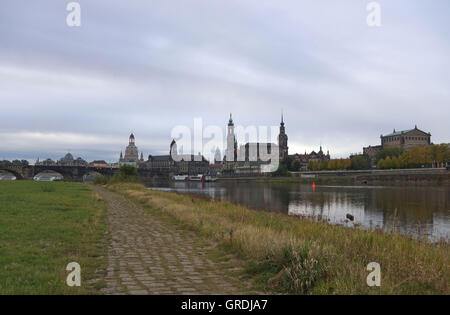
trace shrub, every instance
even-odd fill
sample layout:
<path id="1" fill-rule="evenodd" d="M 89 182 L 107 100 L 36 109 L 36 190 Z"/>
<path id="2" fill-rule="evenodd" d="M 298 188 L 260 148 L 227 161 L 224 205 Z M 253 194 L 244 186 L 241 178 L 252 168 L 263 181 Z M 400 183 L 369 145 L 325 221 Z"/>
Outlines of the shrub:
<path id="1" fill-rule="evenodd" d="M 362 156 L 358 155 L 357 156 L 353 156 L 351 159 L 351 168 L 354 170 L 360 170 L 367 169 L 368 167 L 366 159 Z"/>
<path id="2" fill-rule="evenodd" d="M 123 165 L 119 167 L 119 172 L 112 177 L 109 181 L 109 183 L 128 182 L 139 182 L 139 176 L 136 167 L 129 165 Z"/>
<path id="3" fill-rule="evenodd" d="M 326 275 L 326 258 L 323 253 L 312 245 L 304 245 L 297 248 L 293 246 L 285 247 L 281 248 L 281 254 L 278 259 L 276 256 L 269 259 L 278 266 L 279 271 L 276 276 L 275 276 L 269 280 L 270 284 L 277 288 L 290 293 L 301 294 L 305 294 L 309 292 L 320 279 Z"/>
<path id="4" fill-rule="evenodd" d="M 108 179 L 105 176 L 101 175 L 96 175 L 93 180 L 93 184 L 96 185 L 106 185 L 108 183 Z"/>
<path id="5" fill-rule="evenodd" d="M 280 161 L 278 169 L 274 172 L 273 173 L 274 176 L 286 176 L 290 173 L 288 173 L 288 169 L 285 163 Z"/>

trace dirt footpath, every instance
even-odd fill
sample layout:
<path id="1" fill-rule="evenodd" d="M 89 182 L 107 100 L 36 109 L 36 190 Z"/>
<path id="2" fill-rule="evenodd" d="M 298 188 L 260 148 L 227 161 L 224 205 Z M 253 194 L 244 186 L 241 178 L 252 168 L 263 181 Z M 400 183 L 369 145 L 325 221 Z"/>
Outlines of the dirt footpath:
<path id="1" fill-rule="evenodd" d="M 106 294 L 246 294 L 237 288 L 236 281 L 223 271 L 221 265 L 212 261 L 206 257 L 207 249 L 199 245 L 200 241 L 194 233 L 182 232 L 175 227 L 167 224 L 157 217 L 119 194 L 94 186 L 93 188 L 107 203 L 107 214 L 110 238 L 108 249 L 108 265 L 106 277 L 106 288 L 101 290 Z"/>

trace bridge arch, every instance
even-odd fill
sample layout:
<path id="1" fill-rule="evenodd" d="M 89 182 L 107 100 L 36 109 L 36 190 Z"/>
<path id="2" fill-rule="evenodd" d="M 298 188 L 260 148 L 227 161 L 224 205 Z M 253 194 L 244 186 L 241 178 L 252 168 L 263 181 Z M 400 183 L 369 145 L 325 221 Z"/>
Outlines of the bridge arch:
<path id="1" fill-rule="evenodd" d="M 33 176 L 33 180 L 51 181 L 55 180 L 59 180 L 61 181 L 65 179 L 64 175 L 54 170 L 48 169 L 50 170 L 42 170 L 37 173 Z"/>
<path id="2" fill-rule="evenodd" d="M 20 173 L 13 169 L 5 168 L 0 168 L 0 172 L 5 172 L 13 174 L 16 178 L 18 180 L 25 178 Z"/>

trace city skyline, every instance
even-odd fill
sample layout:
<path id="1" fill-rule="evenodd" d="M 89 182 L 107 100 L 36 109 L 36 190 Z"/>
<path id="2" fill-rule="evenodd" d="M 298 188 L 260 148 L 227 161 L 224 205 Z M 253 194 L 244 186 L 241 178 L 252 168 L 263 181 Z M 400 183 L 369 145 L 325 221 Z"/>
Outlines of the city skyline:
<path id="1" fill-rule="evenodd" d="M 21 157 L 9 158 L 4 158 L 0 156 L 0 160 L 27 160 L 31 165 L 37 160 L 52 159 L 57 160 L 69 153 L 73 153 L 87 161 L 104 160 L 110 163 L 116 163 L 120 161 L 125 150 L 125 144 L 122 144 L 120 150 L 112 153 L 113 157 L 110 159 L 100 156 L 96 156 L 93 158 L 84 158 L 84 156 L 69 149 L 59 151 L 51 152 L 46 155 L 29 159 Z M 224 160 L 227 152 L 227 126 L 223 128 L 223 141 L 221 147 L 217 147 L 213 151 L 209 152 L 202 151 L 200 153 L 208 159 L 210 163 L 214 163 L 214 160 L 217 153 L 216 149 L 219 148 L 221 156 Z M 325 151 L 330 151 L 329 147 L 320 143 L 318 146 L 314 147 L 310 150 L 306 149 L 303 151 L 289 151 L 289 155 L 300 154 L 307 154 L 317 152 L 318 147 L 319 149 Z M 139 157 L 140 160 L 143 155 L 145 161 L 149 155 L 164 155 L 168 153 L 168 149 L 155 152 L 148 152 L 139 145 L 137 148 Z M 331 154 L 331 159 L 347 158 L 353 154 L 362 154 L 364 149 L 362 146 L 359 151 L 352 152 L 345 156 L 339 156 Z M 238 129 L 243 128 L 239 131 L 248 131 L 247 127 L 259 127 L 268 128 L 270 134 L 270 127 L 278 129 L 278 126 L 243 126 L 237 125 Z M 237 142 L 237 150 L 250 139 L 238 137 L 236 138 L 242 140 Z M 192 144 L 192 148 L 190 152 L 184 152 L 182 147 L 180 150 L 179 154 L 197 154 L 193 151 L 196 144 Z M 284 129 L 286 124 L 283 116 L 285 115 L 281 114 L 281 123 Z M 135 136 L 133 132 L 131 132 L 127 139 L 133 138 L 133 144 L 135 140 Z M 379 145 L 374 142 L 371 144 L 363 144 L 369 147 Z M 206 147 L 205 143 L 210 141 L 204 137 L 203 140 L 204 141 L 203 145 Z M 380 135 L 382 137 L 391 133 L 387 132 Z M 170 141 L 174 141 L 174 137 L 169 137 Z M 273 143 L 279 144 L 278 139 L 277 141 L 273 141 Z M 394 128 L 392 132 L 396 132 L 396 128 Z M 414 129 L 418 129 L 416 124 Z M 403 133 L 403 131 L 397 129 L 398 131 Z M 249 136 L 246 132 L 245 137 Z M 259 140 L 260 135 L 258 134 L 257 136 Z M 202 126 L 205 127 L 212 127 L 210 126 Z M 194 132 L 189 131 L 194 135 Z M 144 143 L 149 142 L 144 140 Z M 430 131 L 430 137 L 432 136 Z"/>
<path id="2" fill-rule="evenodd" d="M 362 147 L 378 142 L 380 134 L 417 127 L 432 133 L 434 143 L 448 142 L 450 64 L 449 24 L 446 18 L 450 5 L 447 1 L 436 1 L 431 5 L 417 1 L 379 1 L 382 11 L 382 27 L 369 27 L 366 22 L 368 1 L 349 1 L 343 4 L 326 1 L 286 1 L 281 4 L 268 1 L 213 3 L 206 1 L 193 1 L 178 11 L 178 3 L 158 2 L 80 1 L 82 25 L 78 28 L 66 25 L 66 4 L 59 1 L 36 2 L 8 1 L 2 7 L 0 15 L 0 105 L 3 119 L 0 128 L 0 159 L 26 159 L 34 162 L 38 158 L 59 158 L 69 151 L 88 160 L 102 159 L 116 161 L 131 132 L 135 133 L 139 149 L 146 157 L 150 154 L 165 154 L 172 138 L 170 132 L 175 125 L 192 126 L 193 119 L 200 116 L 206 125 L 217 125 L 224 130 L 228 113 L 232 112 L 241 125 L 277 126 L 281 107 L 284 111 L 290 154 L 316 150 L 321 145 L 335 157 L 344 157 L 362 151 Z"/>

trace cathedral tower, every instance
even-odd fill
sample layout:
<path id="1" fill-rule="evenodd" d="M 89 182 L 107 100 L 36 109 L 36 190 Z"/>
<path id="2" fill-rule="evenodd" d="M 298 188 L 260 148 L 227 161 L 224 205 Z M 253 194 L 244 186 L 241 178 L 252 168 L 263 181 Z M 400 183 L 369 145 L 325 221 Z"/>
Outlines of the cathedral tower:
<path id="1" fill-rule="evenodd" d="M 228 124 L 227 137 L 226 162 L 227 161 L 236 161 L 237 155 L 236 157 L 237 149 L 237 145 L 234 133 L 234 124 L 232 119 L 232 115 L 230 112 L 230 116 Z"/>
<path id="2" fill-rule="evenodd" d="M 285 126 L 283 118 L 283 114 L 281 115 L 280 132 L 278 137 L 279 153 L 280 160 L 282 160 L 288 157 L 288 137 L 285 132 Z"/>

